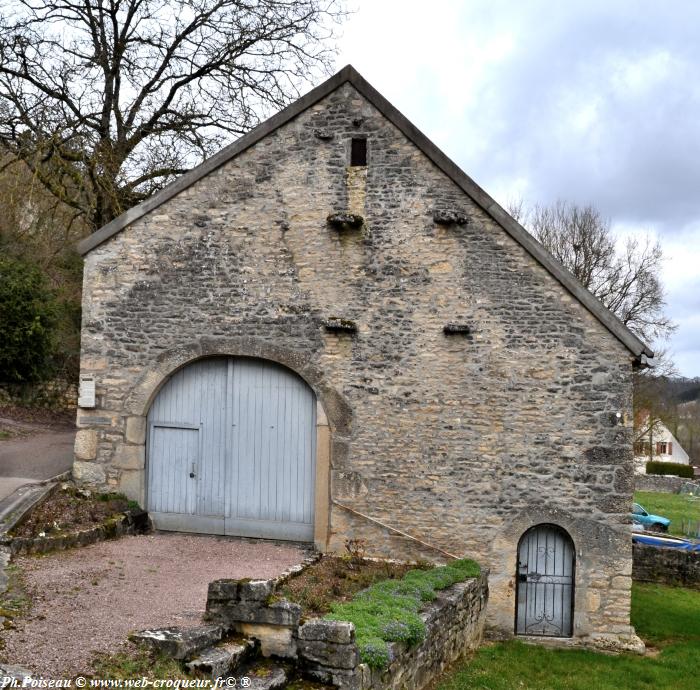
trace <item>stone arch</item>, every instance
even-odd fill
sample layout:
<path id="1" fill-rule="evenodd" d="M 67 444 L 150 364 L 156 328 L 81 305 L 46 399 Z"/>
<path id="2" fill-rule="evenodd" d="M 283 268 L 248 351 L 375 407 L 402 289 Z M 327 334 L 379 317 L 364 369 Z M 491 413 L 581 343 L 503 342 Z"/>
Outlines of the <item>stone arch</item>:
<path id="1" fill-rule="evenodd" d="M 273 361 L 289 369 L 305 380 L 317 396 L 332 432 L 345 436 L 349 433 L 352 419 L 351 408 L 342 396 L 326 382 L 323 374 L 311 361 L 311 354 L 275 345 L 263 340 L 247 337 L 216 339 L 206 337 L 165 351 L 159 355 L 151 366 L 144 370 L 126 398 L 123 409 L 126 416 L 146 416 L 153 400 L 158 392 L 171 376 L 189 363 L 205 357 L 218 356 L 249 357 Z"/>
<path id="2" fill-rule="evenodd" d="M 330 470 L 332 453 L 347 452 L 347 438 L 351 427 L 352 415 L 350 407 L 343 397 L 325 381 L 323 374 L 312 362 L 309 354 L 275 345 L 250 337 L 221 339 L 205 338 L 184 344 L 161 353 L 150 367 L 143 371 L 126 398 L 123 407 L 125 422 L 125 444 L 143 458 L 142 466 L 130 473 L 131 495 L 138 493 L 142 506 L 145 502 L 146 448 L 146 420 L 151 404 L 166 382 L 177 372 L 191 363 L 204 358 L 221 356 L 254 358 L 271 361 L 286 367 L 306 382 L 316 395 L 317 404 L 316 467 L 314 540 L 317 549 L 325 550 L 328 544 L 330 512 Z"/>
<path id="3" fill-rule="evenodd" d="M 627 568 L 631 569 L 631 543 L 627 526 L 621 522 L 617 525 L 597 520 L 594 511 L 584 515 L 573 513 L 558 505 L 544 503 L 525 507 L 500 527 L 490 544 L 487 558 L 491 573 L 489 580 L 490 596 L 488 626 L 498 635 L 512 635 L 515 612 L 517 559 L 517 546 L 523 534 L 532 527 L 544 523 L 557 525 L 568 533 L 573 543 L 576 559 L 573 636 L 579 638 L 592 634 L 605 618 L 604 607 L 597 601 L 601 591 L 598 584 L 610 580 L 613 572 L 622 572 L 628 577 Z"/>
<path id="4" fill-rule="evenodd" d="M 516 635 L 536 635 L 548 637 L 571 637 L 573 633 L 573 621 L 575 609 L 575 590 L 576 548 L 569 532 L 556 523 L 538 523 L 524 531 L 517 544 L 516 598 L 514 628 Z"/>

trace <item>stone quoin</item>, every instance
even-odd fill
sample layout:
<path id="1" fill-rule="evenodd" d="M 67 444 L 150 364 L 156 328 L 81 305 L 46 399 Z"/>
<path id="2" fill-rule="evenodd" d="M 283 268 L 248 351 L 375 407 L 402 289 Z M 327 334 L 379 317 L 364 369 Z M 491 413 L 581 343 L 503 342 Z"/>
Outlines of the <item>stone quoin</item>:
<path id="1" fill-rule="evenodd" d="M 81 373 L 95 381 L 95 408 L 79 409 L 74 476 L 86 484 L 123 492 L 153 513 L 156 527 L 278 538 L 302 538 L 324 551 L 343 551 L 347 539 L 363 540 L 369 555 L 444 560 L 450 555 L 474 557 L 490 569 L 487 627 L 493 635 L 515 635 L 517 614 L 532 634 L 567 637 L 612 648 L 635 640 L 629 619 L 632 553 L 628 515 L 632 498 L 631 385 L 633 368 L 654 354 L 608 312 L 514 220 L 350 66 L 139 206 L 129 210 L 80 244 L 85 257 Z M 545 586 L 559 598 L 554 609 L 541 608 L 526 594 Z M 555 562 L 557 553 L 566 553 L 566 572 Z"/>

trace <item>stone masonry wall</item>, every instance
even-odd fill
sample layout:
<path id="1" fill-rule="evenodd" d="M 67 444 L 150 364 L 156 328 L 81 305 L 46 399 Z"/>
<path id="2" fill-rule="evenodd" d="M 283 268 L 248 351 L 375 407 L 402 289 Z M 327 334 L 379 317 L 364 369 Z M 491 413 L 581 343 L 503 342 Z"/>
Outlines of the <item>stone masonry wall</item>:
<path id="1" fill-rule="evenodd" d="M 62 380 L 51 380 L 46 382 L 30 383 L 0 383 L 0 405 L 14 405 L 52 409 L 74 411 L 77 403 L 77 386 L 73 383 Z"/>
<path id="2" fill-rule="evenodd" d="M 575 635 L 628 634 L 631 562 L 628 516 L 632 487 L 630 354 L 623 345 L 348 83 L 87 255 L 85 266 L 81 373 L 95 375 L 98 408 L 79 411 L 75 474 L 82 481 L 123 491 L 145 502 L 145 418 L 150 402 L 169 372 L 197 357 L 220 354 L 267 357 L 290 367 L 310 383 L 329 418 L 331 438 L 331 498 L 327 549 L 339 550 L 347 537 L 364 538 L 375 555 L 440 558 L 441 554 L 345 510 L 342 504 L 455 555 L 469 554 L 491 568 L 490 627 L 512 635 L 517 543 L 525 529 L 541 522 L 555 522 L 569 531 L 576 547 Z M 360 134 L 368 137 L 368 168 L 348 169 L 350 138 Z M 353 212 L 365 218 L 362 227 L 339 230 L 326 221 L 335 212 Z M 356 322 L 357 333 L 329 333 L 322 324 L 332 316 Z M 468 222 L 445 225 L 433 221 L 436 210 Z M 468 324 L 470 333 L 444 334 L 445 325 Z"/>
<path id="3" fill-rule="evenodd" d="M 658 583 L 700 589 L 700 552 L 693 552 L 670 548 L 663 548 L 642 544 L 633 544 L 633 579 L 637 581 Z"/>
<path id="4" fill-rule="evenodd" d="M 439 591 L 435 600 L 426 605 L 419 613 L 425 624 L 426 632 L 423 641 L 412 647 L 399 643 L 390 643 L 390 664 L 385 670 L 371 669 L 361 661 L 353 623 L 310 618 L 300 625 L 301 607 L 285 600 L 275 600 L 272 596 L 279 583 L 272 581 L 246 581 L 220 580 L 210 583 L 207 601 L 207 619 L 258 641 L 263 655 L 282 657 L 296 664 L 305 677 L 346 690 L 419 690 L 432 682 L 450 665 L 469 651 L 477 648 L 482 640 L 488 597 L 488 572 L 484 571 L 480 576 Z"/>
<path id="5" fill-rule="evenodd" d="M 675 493 L 680 493 L 682 488 L 686 486 L 686 491 L 692 491 L 697 494 L 700 490 L 700 482 L 695 482 L 685 478 L 673 476 L 661 475 L 635 475 L 634 480 L 635 490 L 640 491 L 656 492 Z"/>

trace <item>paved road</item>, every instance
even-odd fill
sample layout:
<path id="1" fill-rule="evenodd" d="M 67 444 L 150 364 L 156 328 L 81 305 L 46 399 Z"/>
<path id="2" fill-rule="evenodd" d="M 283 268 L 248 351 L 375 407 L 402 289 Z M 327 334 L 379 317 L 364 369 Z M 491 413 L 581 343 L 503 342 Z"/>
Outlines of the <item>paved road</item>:
<path id="1" fill-rule="evenodd" d="M 44 431 L 28 437 L 12 440 L 0 440 L 0 500 L 9 495 L 17 488 L 23 484 L 50 478 L 69 470 L 72 465 L 75 430 L 62 430 L 60 431 Z"/>

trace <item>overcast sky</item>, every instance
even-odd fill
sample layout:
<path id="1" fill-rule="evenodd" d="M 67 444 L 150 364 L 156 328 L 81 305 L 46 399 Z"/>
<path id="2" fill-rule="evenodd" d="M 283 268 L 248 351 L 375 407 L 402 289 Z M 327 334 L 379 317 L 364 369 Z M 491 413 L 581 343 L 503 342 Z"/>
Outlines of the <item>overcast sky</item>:
<path id="1" fill-rule="evenodd" d="M 666 259 L 662 274 L 668 297 L 668 312 L 680 327 L 668 344 L 681 375 L 700 376 L 700 1 L 686 0 L 664 2 L 639 0 L 541 0 L 421 0 L 354 0 L 357 11 L 344 26 L 337 67 L 350 63 L 502 205 L 520 197 L 527 203 L 549 203 L 559 199 L 596 205 L 620 233 L 648 233 L 660 239 Z"/>

